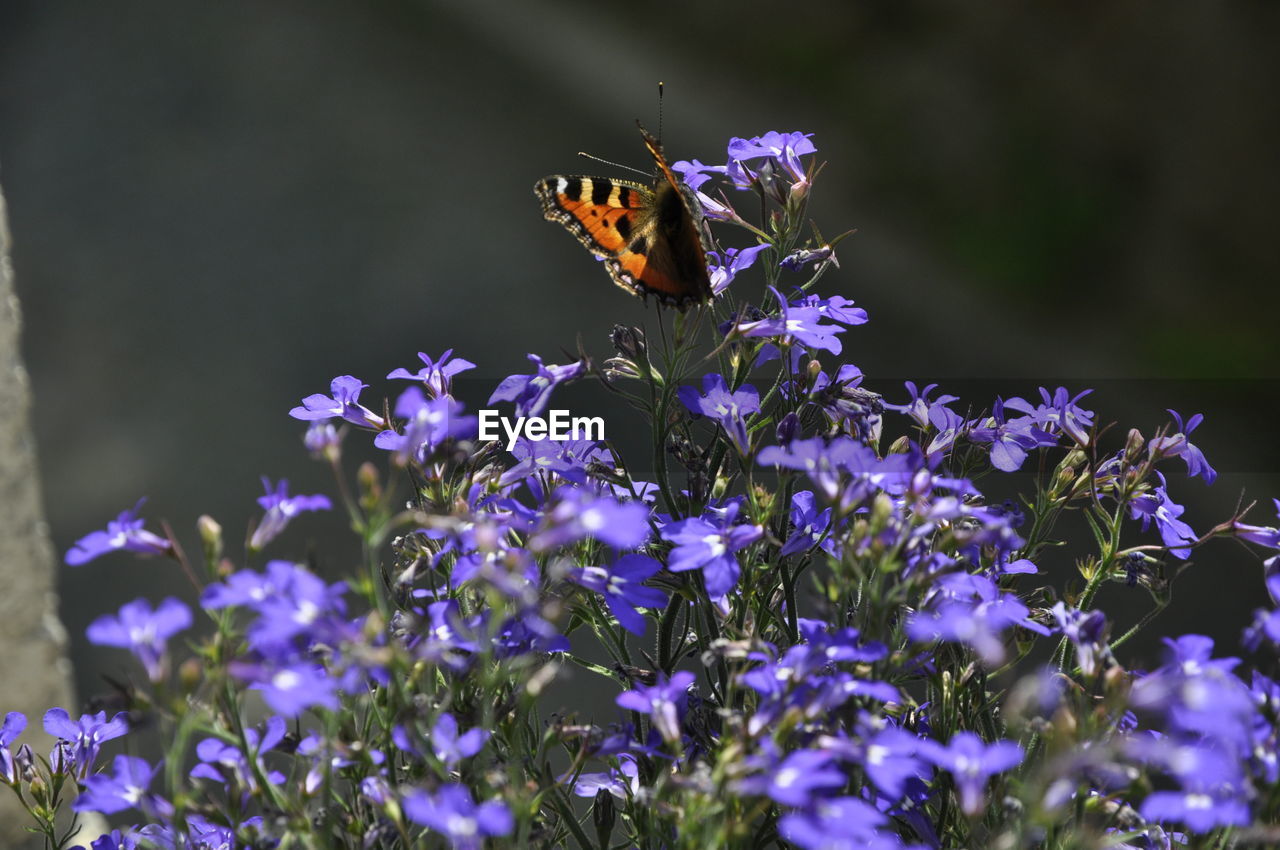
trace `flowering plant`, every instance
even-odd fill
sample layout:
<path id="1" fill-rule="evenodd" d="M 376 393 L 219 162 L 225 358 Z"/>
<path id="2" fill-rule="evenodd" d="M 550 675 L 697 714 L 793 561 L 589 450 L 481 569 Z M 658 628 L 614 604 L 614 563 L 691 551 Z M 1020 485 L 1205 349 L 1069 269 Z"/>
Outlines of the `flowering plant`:
<path id="1" fill-rule="evenodd" d="M 1080 392 L 1042 390 L 1039 399 L 1001 398 L 975 416 L 930 384 L 884 400 L 841 355 L 845 335 L 869 317 L 846 298 L 812 293 L 837 262 L 837 240 L 804 234 L 815 146 L 805 133 L 774 133 L 730 143 L 726 165 L 675 164 L 711 220 L 739 227 L 755 244 L 709 251 L 716 301 L 686 314 L 659 314 L 661 345 L 639 328 L 615 328 L 611 359 L 546 365 L 505 379 L 489 399 L 535 415 L 565 381 L 599 379 L 648 422 L 653 480 L 641 480 L 615 444 L 520 438 L 509 453 L 477 439 L 477 420 L 454 395 L 453 378 L 475 365 L 448 352 L 387 377 L 411 382 L 393 404 L 362 405 L 363 381 L 347 375 L 293 409 L 311 454 L 333 466 L 339 501 L 366 554 L 362 567 L 335 583 L 287 556 L 263 560 L 292 522 L 321 522 L 334 502 L 265 481 L 264 515 L 233 553 L 213 518 L 198 520 L 204 551 L 190 559 L 175 540 L 147 531 L 136 507 L 74 545 L 66 560 L 77 567 L 116 549 L 173 559 L 196 585 L 203 629 L 185 602 L 136 600 L 90 626 L 90 640 L 133 652 L 144 676 L 125 688 L 125 711 L 79 716 L 51 708 L 43 725 L 59 742 L 46 759 L 18 742 L 27 718 L 11 712 L 0 730 L 0 771 L 52 848 L 68 846 L 59 811 L 113 814 L 122 826 L 90 842 L 92 848 L 688 847 L 1210 847 L 1280 841 L 1280 763 L 1277 759 L 1279 611 L 1263 609 L 1243 635 L 1252 670 L 1199 634 L 1167 638 L 1167 662 L 1148 672 L 1125 667 L 1124 646 L 1171 602 L 1170 583 L 1193 550 L 1219 535 L 1280 551 L 1280 528 L 1247 524 L 1240 512 L 1202 534 L 1192 529 L 1164 474 L 1175 458 L 1208 483 L 1217 475 L 1190 437 L 1201 417 L 1180 418 L 1150 438 L 1133 429 L 1115 446 Z M 1074 552 L 1079 577 L 1055 588 L 1041 569 L 1066 515 L 1083 517 L 1093 545 Z M 1107 582 L 1149 597 L 1147 613 L 1121 631 L 1093 602 Z M 348 484 L 342 441 L 351 428 L 370 434 L 394 471 L 386 479 L 366 463 Z M 103 752 L 145 720 L 172 742 L 161 762 Z M 1034 491 L 1000 504 L 984 498 L 979 481 L 1034 468 Z M 612 701 L 588 714 L 564 681 L 599 680 Z M 1280 602 L 1280 554 L 1259 571 L 1274 603 Z M 753 194 L 764 221 L 747 222 L 729 193 Z M 753 305 L 736 278 L 753 267 L 765 278 Z M 176 664 L 176 636 L 185 634 L 191 657 Z"/>

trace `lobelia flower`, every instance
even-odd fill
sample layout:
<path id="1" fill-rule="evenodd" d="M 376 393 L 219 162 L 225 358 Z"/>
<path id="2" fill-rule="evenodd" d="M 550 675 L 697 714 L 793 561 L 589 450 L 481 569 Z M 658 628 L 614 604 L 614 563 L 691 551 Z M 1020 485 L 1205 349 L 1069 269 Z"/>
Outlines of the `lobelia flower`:
<path id="1" fill-rule="evenodd" d="M 906 403 L 898 404 L 887 402 L 883 403 L 884 408 L 898 412 L 911 418 L 922 428 L 928 428 L 931 422 L 931 411 L 937 407 L 944 407 L 954 401 L 958 401 L 959 397 L 946 394 L 940 396 L 934 400 L 930 400 L 929 396 L 939 385 L 935 383 L 929 384 L 919 389 L 913 381 L 905 381 L 904 385 L 910 397 Z"/>
<path id="2" fill-rule="evenodd" d="M 331 383 L 331 396 L 320 394 L 314 394 L 303 399 L 302 405 L 291 409 L 289 415 L 294 418 L 306 421 L 326 420 L 337 417 L 366 428 L 381 429 L 386 427 L 385 419 L 357 402 L 360 392 L 368 386 L 349 374 L 334 378 Z"/>
<path id="3" fill-rule="evenodd" d="M 334 462 L 340 455 L 342 435 L 336 427 L 329 421 L 314 421 L 308 427 L 303 439 L 304 445 L 311 457 Z"/>
<path id="4" fill-rule="evenodd" d="M 993 406 L 992 415 L 983 421 L 980 426 L 970 428 L 969 437 L 974 443 L 991 445 L 990 457 L 993 467 L 1005 472 L 1015 472 L 1021 467 L 1029 451 L 1040 447 L 1057 445 L 1059 439 L 1041 428 L 1034 416 L 1023 416 L 1007 421 L 1004 414 L 1004 402 L 998 398 Z"/>
<path id="5" fill-rule="evenodd" d="M 690 690 L 695 680 L 694 674 L 686 671 L 678 671 L 668 679 L 664 674 L 658 673 L 657 683 L 651 686 L 639 685 L 632 690 L 620 694 L 615 701 L 618 706 L 650 716 L 653 729 L 669 744 L 681 740 L 681 721 L 688 708 Z"/>
<path id="6" fill-rule="evenodd" d="M 779 804 L 796 807 L 810 806 L 817 798 L 825 797 L 827 793 L 843 787 L 849 779 L 839 770 L 831 765 L 835 755 L 828 751 L 802 749 L 791 752 L 779 761 L 775 753 L 766 751 L 747 759 L 748 764 L 762 768 L 761 772 L 738 781 L 737 786 L 739 793 L 765 795 Z"/>
<path id="7" fill-rule="evenodd" d="M 451 383 L 453 377 L 461 372 L 476 368 L 475 364 L 462 358 L 450 360 L 454 349 L 447 349 L 436 362 L 427 353 L 419 352 L 418 355 L 424 366 L 415 373 L 402 367 L 394 370 L 386 376 L 388 380 L 400 379 L 421 381 L 434 398 L 450 395 L 452 390 Z"/>
<path id="8" fill-rule="evenodd" d="M 1151 493 L 1144 493 L 1134 498 L 1129 504 L 1130 518 L 1135 519 L 1141 518 L 1143 532 L 1147 531 L 1152 521 L 1156 525 L 1164 544 L 1172 555 L 1184 560 L 1190 557 L 1191 548 L 1186 544 L 1194 543 L 1198 538 L 1192 528 L 1184 521 L 1179 518 L 1186 508 L 1172 501 L 1167 494 L 1166 483 L 1162 473 L 1156 472 L 1160 485 Z"/>
<path id="9" fill-rule="evenodd" d="M 714 166 L 702 164 L 698 159 L 690 161 L 681 160 L 671 164 L 672 170 L 680 174 L 682 180 L 692 191 L 702 210 L 704 217 L 711 221 L 720 221 L 742 223 L 743 219 L 729 203 L 722 193 L 713 198 L 701 189 L 714 173 L 722 175 L 727 171 L 727 166 Z"/>
<path id="10" fill-rule="evenodd" d="M 1070 609 L 1062 602 L 1058 602 L 1051 608 L 1051 613 L 1062 632 L 1076 648 L 1077 660 L 1082 674 L 1090 678 L 1098 672 L 1103 661 L 1110 657 L 1110 651 L 1105 642 L 1107 624 L 1105 615 L 1100 611 L 1096 610 L 1086 613 L 1077 609 Z"/>
<path id="11" fill-rule="evenodd" d="M 289 496 L 287 479 L 281 479 L 273 491 L 269 478 L 262 476 L 262 481 L 266 494 L 256 500 L 266 513 L 255 529 L 249 543 L 249 548 L 254 551 L 259 551 L 282 532 L 294 517 L 303 512 L 332 509 L 330 500 L 322 494 Z"/>
<path id="12" fill-rule="evenodd" d="M 27 717 L 20 712 L 8 712 L 0 729 L 0 778 L 11 786 L 15 786 L 21 778 L 18 764 L 10 748 L 19 735 L 24 731 L 27 725 Z"/>
<path id="13" fill-rule="evenodd" d="M 1232 531 L 1238 538 L 1273 549 L 1280 549 L 1280 529 L 1273 527 L 1265 527 L 1246 524 L 1235 519 L 1232 523 Z M 1280 499 L 1273 499 L 1278 518 L 1280 518 Z M 1266 562 L 1269 572 L 1274 559 L 1270 559 Z M 1276 604 L 1280 604 L 1279 599 Z"/>
<path id="14" fill-rule="evenodd" d="M 613 468 L 613 460 L 608 451 L 597 441 L 584 439 L 560 441 L 551 439 L 535 440 L 519 437 L 511 453 L 518 462 L 503 472 L 499 479 L 499 484 L 504 487 L 523 480 L 531 480 L 540 474 L 545 477 L 556 476 L 572 483 L 583 484 L 587 479 L 587 466 L 598 462 L 609 468 Z"/>
<path id="15" fill-rule="evenodd" d="M 808 177 L 800 160 L 800 156 L 816 153 L 816 148 L 811 140 L 813 133 L 769 131 L 765 134 L 747 139 L 733 137 L 728 146 L 729 163 L 726 173 L 739 189 L 749 188 L 759 177 L 759 170 L 754 171 L 745 164 L 758 159 L 767 159 L 788 174 L 793 181 L 792 192 L 808 186 Z"/>
<path id="16" fill-rule="evenodd" d="M 536 365 L 537 371 L 532 375 L 515 374 L 504 379 L 487 401 L 491 405 L 499 401 L 509 401 L 515 404 L 516 414 L 521 417 L 534 417 L 540 415 L 549 401 L 552 390 L 558 385 L 576 379 L 586 372 L 586 363 L 582 361 L 564 365 L 544 365 L 542 360 L 537 354 L 527 354 L 528 359 Z"/>
<path id="17" fill-rule="evenodd" d="M 853 797 L 839 797 L 831 799 L 817 800 L 808 811 L 787 813 L 779 821 L 779 832 L 782 837 L 806 850 L 876 850 L 903 847 L 892 833 L 885 835 L 878 832 L 878 828 L 889 822 L 888 816 L 863 800 Z"/>
<path id="18" fill-rule="evenodd" d="M 158 768 L 150 765 L 142 758 L 120 755 L 115 757 L 111 775 L 101 773 L 86 777 L 82 780 L 85 790 L 72 802 L 72 809 L 77 812 L 89 811 L 108 815 L 136 808 L 146 814 L 167 814 L 172 811 L 170 804 L 148 790 Z"/>
<path id="19" fill-rule="evenodd" d="M 1189 436 L 1203 421 L 1203 414 L 1195 414 L 1184 423 L 1181 415 L 1171 408 L 1166 411 L 1174 418 L 1177 429 L 1173 434 L 1152 439 L 1148 444 L 1149 456 L 1153 458 L 1175 456 L 1182 457 L 1187 467 L 1187 472 L 1191 477 L 1202 476 L 1206 484 L 1212 484 L 1217 477 L 1217 473 L 1209 464 L 1202 451 L 1189 441 Z"/>
<path id="20" fill-rule="evenodd" d="M 796 343 L 811 349 L 825 350 L 838 355 L 843 347 L 835 334 L 844 333 L 848 328 L 822 323 L 829 318 L 818 306 L 798 306 L 790 304 L 776 289 L 770 287 L 780 305 L 779 317 L 739 323 L 736 329 L 743 336 L 748 338 L 765 337 L 777 339 L 781 343 L 791 344 Z M 796 304 L 803 304 L 810 299 L 805 298 Z"/>
<path id="21" fill-rule="evenodd" d="M 338 686 L 336 681 L 328 675 L 322 666 L 304 661 L 279 665 L 259 664 L 238 661 L 229 663 L 228 669 L 235 677 L 248 682 L 251 689 L 261 691 L 265 702 L 274 711 L 283 716 L 296 717 L 306 710 L 317 707 L 336 711 L 340 705 L 337 695 Z"/>
<path id="22" fill-rule="evenodd" d="M 1159 822 L 1174 821 L 1184 823 L 1192 832 L 1201 833 L 1208 832 L 1220 826 L 1246 826 L 1251 822 L 1248 804 L 1237 795 L 1216 796 L 1198 792 L 1176 791 L 1154 791 L 1145 798 L 1140 809 L 1142 815 L 1146 820 Z"/>
<path id="23" fill-rule="evenodd" d="M 1035 405 L 1017 396 L 1005 402 L 1004 406 L 1030 415 L 1036 424 L 1048 431 L 1065 433 L 1083 448 L 1090 445 L 1088 429 L 1092 427 L 1094 413 L 1078 406 L 1076 402 L 1094 391 L 1088 388 L 1073 397 L 1065 387 L 1058 387 L 1051 396 L 1045 388 L 1040 387 L 1041 405 Z"/>
<path id="24" fill-rule="evenodd" d="M 374 446 L 393 452 L 396 462 L 403 466 L 411 462 L 423 465 L 441 444 L 450 439 L 461 439 L 476 436 L 477 417 L 463 415 L 464 406 L 447 395 L 428 399 L 420 387 L 412 386 L 402 393 L 397 401 L 394 414 L 404 420 L 403 434 L 391 429 L 381 431 L 374 437 Z"/>
<path id="25" fill-rule="evenodd" d="M 737 274 L 753 265 L 759 253 L 772 246 L 766 244 L 761 244 L 744 249 L 726 248 L 722 257 L 718 252 L 712 251 L 707 254 L 710 263 L 709 276 L 713 295 L 718 296 L 732 283 Z"/>
<path id="26" fill-rule="evenodd" d="M 987 745 L 973 732 L 963 731 L 955 734 L 946 746 L 929 739 L 920 740 L 919 751 L 921 757 L 952 775 L 958 793 L 962 811 L 971 816 L 981 813 L 984 805 L 984 789 L 990 777 L 1008 770 L 1021 763 L 1024 749 L 1015 742 L 1003 740 Z"/>
<path id="27" fill-rule="evenodd" d="M 443 786 L 435 793 L 414 789 L 405 794 L 402 805 L 405 815 L 414 823 L 425 826 L 445 836 L 456 850 L 480 850 L 488 837 L 507 836 L 514 828 L 514 820 L 508 807 L 500 801 L 489 801 L 479 805 L 475 803 L 470 790 L 461 785 L 452 784 Z"/>
<path id="28" fill-rule="evenodd" d="M 610 768 L 608 772 L 579 774 L 573 784 L 573 793 L 577 796 L 594 798 L 602 789 L 620 801 L 625 801 L 630 797 L 635 797 L 640 790 L 639 769 L 634 756 L 624 753 L 618 756 L 618 766 Z"/>
<path id="29" fill-rule="evenodd" d="M 462 735 L 458 735 L 458 724 L 453 715 L 447 712 L 442 712 L 431 731 L 431 741 L 435 754 L 446 767 L 452 769 L 462 760 L 476 755 L 484 746 L 491 733 L 479 727 L 473 728 Z"/>
<path id="30" fill-rule="evenodd" d="M 974 649 L 986 664 L 994 666 L 1003 662 L 1005 655 L 1004 644 L 999 634 L 1010 626 L 1018 625 L 1044 635 L 1050 634 L 1048 630 L 1028 618 L 1029 610 L 1015 595 L 1000 592 L 994 582 L 984 576 L 953 572 L 940 578 L 931 594 L 929 609 L 911 614 L 906 623 L 906 632 L 914 641 L 925 642 L 936 640 L 964 643 Z"/>
<path id="31" fill-rule="evenodd" d="M 661 536 L 675 545 L 669 556 L 668 569 L 674 573 L 698 569 L 702 571 L 709 596 L 715 598 L 727 594 L 737 583 L 741 571 L 735 553 L 755 543 L 764 536 L 763 526 L 746 523 L 736 524 L 741 504 L 734 500 L 721 509 L 708 508 L 703 518 L 690 518 L 670 523 L 662 529 Z"/>
<path id="32" fill-rule="evenodd" d="M 129 650 L 140 660 L 152 682 L 160 682 L 166 674 L 166 643 L 169 638 L 191 626 L 193 617 L 188 606 L 174 598 L 167 598 L 153 611 L 149 602 L 141 598 L 121 606 L 118 616 L 104 615 L 88 626 L 86 634 L 90 642 L 96 645 L 112 646 Z"/>
<path id="33" fill-rule="evenodd" d="M 634 548 L 644 543 L 652 533 L 649 523 L 650 508 L 642 502 L 634 501 L 621 502 L 609 496 L 598 496 L 585 488 L 564 486 L 554 493 L 555 503 L 545 515 L 543 524 L 530 540 L 530 547 L 533 551 L 542 552 L 567 545 L 587 537 L 592 537 L 618 549 Z"/>
<path id="34" fill-rule="evenodd" d="M 61 740 L 69 742 L 72 748 L 71 761 L 81 777 L 86 776 L 91 770 L 103 743 L 127 734 L 129 730 L 127 715 L 123 712 L 118 713 L 108 720 L 105 712 L 83 715 L 76 721 L 72 721 L 65 709 L 54 707 L 43 715 L 43 727 L 47 733 Z"/>
<path id="35" fill-rule="evenodd" d="M 828 534 L 831 522 L 831 508 L 820 511 L 816 507 L 813 491 L 803 490 L 794 494 L 790 513 L 791 533 L 787 538 L 780 552 L 783 557 L 805 551 L 817 545 L 831 556 L 836 556 L 836 541 L 833 535 Z"/>
<path id="36" fill-rule="evenodd" d="M 285 720 L 277 715 L 267 720 L 262 732 L 255 728 L 246 728 L 243 732 L 254 761 L 253 767 L 240 747 L 216 738 L 205 738 L 196 745 L 196 753 L 201 763 L 192 768 L 189 775 L 194 778 L 208 779 L 220 785 L 236 784 L 249 792 L 258 792 L 260 788 L 257 778 L 260 772 L 272 785 L 286 782 L 285 774 L 267 769 L 263 759 L 264 754 L 274 749 L 283 741 L 288 730 Z"/>
<path id="37" fill-rule="evenodd" d="M 711 418 L 719 423 L 740 453 L 746 454 L 749 448 L 745 420 L 745 414 L 760 412 L 759 392 L 749 384 L 745 384 L 736 391 L 731 391 L 724 377 L 716 372 L 703 375 L 701 394 L 693 387 L 685 385 L 678 388 L 677 393 L 680 400 L 691 413 Z"/>
<path id="38" fill-rule="evenodd" d="M 69 566 L 79 566 L 107 552 L 125 550 L 147 555 L 167 555 L 172 553 L 172 545 L 170 541 L 143 529 L 144 520 L 136 518 L 136 514 L 146 499 L 142 499 L 132 509 L 121 512 L 114 521 L 109 522 L 106 531 L 95 531 L 78 540 L 66 554 L 65 561 Z"/>
<path id="39" fill-rule="evenodd" d="M 622 627 L 639 636 L 644 636 L 645 620 L 637 608 L 661 608 L 667 604 L 668 595 L 660 589 L 646 586 L 642 583 L 662 570 L 662 564 L 652 557 L 638 554 L 629 554 L 623 556 L 608 567 L 589 566 L 572 570 L 569 574 L 569 579 L 580 585 L 603 595 L 607 605 Z"/>
<path id="40" fill-rule="evenodd" d="M 118 828 L 109 833 L 105 833 L 91 842 L 89 850 L 137 850 L 139 838 L 132 832 L 123 833 Z M 70 850 L 85 850 L 84 845 L 76 845 Z"/>
<path id="41" fill-rule="evenodd" d="M 338 630 L 334 624 L 346 612 L 343 597 L 347 587 L 344 582 L 328 584 L 300 565 L 278 560 L 269 562 L 266 575 L 243 569 L 229 577 L 224 584 L 211 585 L 202 596 L 202 607 L 214 610 L 233 605 L 250 607 L 259 615 L 249 628 L 248 634 L 250 647 L 269 657 L 287 655 L 295 638 L 331 640 Z"/>

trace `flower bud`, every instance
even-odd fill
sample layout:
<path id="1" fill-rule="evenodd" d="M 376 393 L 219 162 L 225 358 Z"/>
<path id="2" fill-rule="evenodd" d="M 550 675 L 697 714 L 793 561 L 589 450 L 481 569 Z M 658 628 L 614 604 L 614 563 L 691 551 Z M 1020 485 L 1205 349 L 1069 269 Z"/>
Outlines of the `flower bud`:
<path id="1" fill-rule="evenodd" d="M 218 522 L 208 515 L 201 515 L 197 521 L 197 529 L 204 547 L 205 563 L 209 565 L 214 565 L 221 559 L 223 550 L 222 528 Z"/>
<path id="2" fill-rule="evenodd" d="M 800 429 L 800 424 L 799 417 L 793 412 L 788 412 L 777 425 L 776 435 L 779 445 L 786 445 L 792 442 L 799 435 Z"/>
<path id="3" fill-rule="evenodd" d="M 360 505 L 367 510 L 371 510 L 375 508 L 382 495 L 382 489 L 377 468 L 372 462 L 364 462 L 357 471 L 357 481 L 360 492 Z"/>
<path id="4" fill-rule="evenodd" d="M 601 788 L 596 794 L 593 802 L 592 811 L 593 822 L 596 830 L 598 846 L 603 847 L 610 847 L 610 837 L 614 828 L 617 813 L 611 793 L 606 788 Z"/>
<path id="5" fill-rule="evenodd" d="M 1145 444 L 1145 439 L 1141 433 L 1137 428 L 1131 428 L 1126 439 L 1125 456 L 1131 463 L 1139 457 Z"/>
<path id="6" fill-rule="evenodd" d="M 639 328 L 620 325 L 615 325 L 610 335 L 611 342 L 619 355 L 633 361 L 647 360 L 647 344 L 644 332 Z"/>

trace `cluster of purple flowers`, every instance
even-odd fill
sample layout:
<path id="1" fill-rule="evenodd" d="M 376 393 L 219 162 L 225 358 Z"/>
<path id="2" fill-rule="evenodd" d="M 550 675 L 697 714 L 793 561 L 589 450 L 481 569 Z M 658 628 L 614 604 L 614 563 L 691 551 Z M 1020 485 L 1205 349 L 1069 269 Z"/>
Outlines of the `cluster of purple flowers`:
<path id="1" fill-rule="evenodd" d="M 91 641 L 132 651 L 156 696 L 126 687 L 130 709 L 177 733 L 164 762 L 101 754 L 102 745 L 128 732 L 125 716 L 46 714 L 44 727 L 60 741 L 43 763 L 17 741 L 27 721 L 11 713 L 0 730 L 0 771 L 57 847 L 58 788 L 74 783 L 73 810 L 117 815 L 134 823 L 92 841 L 93 850 L 160 848 L 481 846 L 906 848 L 1052 846 L 1160 848 L 1258 830 L 1280 818 L 1279 553 L 1262 566 L 1271 600 L 1244 634 L 1253 670 L 1196 634 L 1169 639 L 1167 662 L 1148 672 L 1125 668 L 1124 641 L 1094 602 L 1102 585 L 1153 585 L 1160 566 L 1221 535 L 1280 552 L 1280 529 L 1233 518 L 1198 536 L 1164 473 L 1173 458 L 1209 483 L 1216 473 L 1189 437 L 1200 415 L 1110 448 L 1081 392 L 1041 389 L 1040 399 L 1000 398 L 976 416 L 934 385 L 907 384 L 905 402 L 883 401 L 853 364 L 830 361 L 867 314 L 846 298 L 810 292 L 836 261 L 835 243 L 804 234 L 815 172 L 810 135 L 776 132 L 731 142 L 725 164 L 675 163 L 712 220 L 745 226 L 755 244 L 710 251 L 715 300 L 706 359 L 674 331 L 659 351 L 640 328 L 618 329 L 608 368 L 530 358 L 535 371 L 505 378 L 487 400 L 536 417 L 563 383 L 598 376 L 639 409 L 653 429 L 652 481 L 638 479 L 612 444 L 519 438 L 509 453 L 482 443 L 451 379 L 475 365 L 448 352 L 387 376 L 412 382 L 393 405 L 361 405 L 362 380 L 343 375 L 290 412 L 310 424 L 305 444 L 341 474 L 343 430 L 361 428 L 413 486 L 407 503 L 366 467 L 342 500 L 369 556 L 360 570 L 335 583 L 293 559 L 255 560 L 294 522 L 320 521 L 333 504 L 269 484 L 239 564 L 227 554 L 217 523 L 202 518 L 203 563 L 183 563 L 198 585 L 203 628 L 181 601 L 134 601 L 89 627 Z M 66 560 L 75 566 L 118 549 L 184 560 L 180 546 L 145 529 L 133 510 L 75 544 Z M 1061 588 L 1039 586 L 1057 519 L 1079 511 L 1095 531 L 1098 551 L 1079 554 L 1080 578 Z M 986 471 L 1019 471 L 1033 458 L 1052 473 L 1022 505 L 989 503 L 974 482 Z M 741 190 L 772 205 L 766 222 L 748 226 L 729 198 Z M 612 700 L 590 711 L 578 697 L 582 676 L 606 682 Z M 751 267 L 766 279 L 754 306 L 734 278 Z M 202 669 L 174 663 L 175 637 L 184 632 Z M 1157 593 L 1147 621 L 1170 601 Z"/>

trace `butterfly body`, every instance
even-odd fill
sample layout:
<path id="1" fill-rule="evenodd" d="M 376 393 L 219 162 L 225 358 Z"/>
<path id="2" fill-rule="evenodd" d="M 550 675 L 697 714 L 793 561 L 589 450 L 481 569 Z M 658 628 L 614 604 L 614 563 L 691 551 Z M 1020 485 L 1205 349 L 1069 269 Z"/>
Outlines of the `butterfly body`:
<path id="1" fill-rule="evenodd" d="M 703 238 L 704 223 L 702 209 L 693 193 L 672 172 L 656 140 L 644 132 L 644 140 L 659 169 L 653 188 L 632 181 L 581 175 L 554 175 L 537 182 L 534 190 L 542 203 L 545 218 L 561 223 L 591 252 L 603 260 L 612 280 L 625 291 L 644 297 L 654 295 L 659 301 L 683 309 L 690 304 L 712 299 Z"/>

